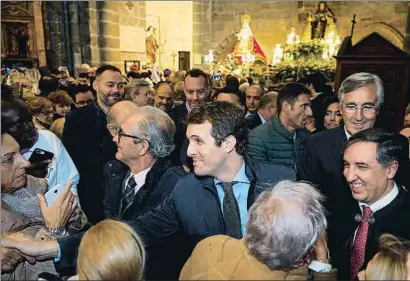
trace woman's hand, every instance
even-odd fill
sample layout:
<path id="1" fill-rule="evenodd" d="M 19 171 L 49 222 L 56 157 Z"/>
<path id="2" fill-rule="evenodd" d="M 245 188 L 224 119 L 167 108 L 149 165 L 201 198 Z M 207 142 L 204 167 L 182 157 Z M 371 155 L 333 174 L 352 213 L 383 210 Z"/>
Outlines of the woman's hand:
<path id="1" fill-rule="evenodd" d="M 44 196 L 40 194 L 37 195 L 39 202 L 40 208 L 46 227 L 54 229 L 65 227 L 74 210 L 75 210 L 76 205 L 74 202 L 75 197 L 71 191 L 72 182 L 70 181 L 65 187 L 63 192 L 58 196 L 56 200 L 51 206 L 47 206 Z"/>

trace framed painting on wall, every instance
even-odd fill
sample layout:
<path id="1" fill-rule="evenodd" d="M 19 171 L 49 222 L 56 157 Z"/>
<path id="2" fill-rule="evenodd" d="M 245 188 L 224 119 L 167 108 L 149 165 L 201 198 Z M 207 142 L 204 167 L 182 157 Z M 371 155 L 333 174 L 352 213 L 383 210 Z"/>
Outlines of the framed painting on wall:
<path id="1" fill-rule="evenodd" d="M 124 63 L 124 68 L 126 73 L 131 72 L 129 71 L 139 72 L 140 70 L 140 61 L 138 60 L 125 60 Z"/>

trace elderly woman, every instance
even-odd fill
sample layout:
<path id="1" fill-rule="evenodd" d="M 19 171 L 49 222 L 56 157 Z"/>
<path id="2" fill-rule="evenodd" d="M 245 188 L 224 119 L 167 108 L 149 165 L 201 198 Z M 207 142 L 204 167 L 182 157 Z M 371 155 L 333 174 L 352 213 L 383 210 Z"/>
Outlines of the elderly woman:
<path id="1" fill-rule="evenodd" d="M 42 97 L 34 97 L 36 98 L 32 98 L 27 101 L 27 105 L 31 113 L 33 120 L 34 125 L 36 129 L 41 130 L 48 130 L 52 124 L 54 116 L 54 111 L 52 102 L 46 98 Z"/>
<path id="2" fill-rule="evenodd" d="M 223 235 L 212 236 L 200 242 L 196 247 L 180 274 L 180 280 L 230 280 L 234 279 L 241 280 L 307 280 L 308 274 L 308 266 L 316 272 L 313 277 L 317 279 L 336 279 L 336 274 L 328 262 L 326 241 L 323 234 L 327 225 L 324 208 L 322 204 L 324 197 L 310 184 L 299 182 L 284 181 L 279 183 L 270 191 L 263 192 L 250 209 L 245 238 L 240 240 Z M 314 253 L 311 251 L 314 246 Z"/>
<path id="3" fill-rule="evenodd" d="M 18 144 L 9 134 L 1 134 L 1 196 L 2 200 L 1 209 L 1 231 L 2 239 L 15 236 L 31 236 L 41 240 L 53 240 L 71 233 L 81 230 L 87 222 L 85 217 L 75 201 L 75 197 L 70 191 L 71 183 L 67 184 L 64 190 L 57 198 L 55 202 L 48 206 L 43 196 L 38 194 L 45 194 L 48 185 L 44 179 L 38 179 L 27 175 L 25 171 L 29 163 L 20 153 Z M 13 256 L 13 258 L 2 259 L 2 280 L 30 280 L 37 279 L 37 275 L 44 271 L 54 271 L 53 261 L 37 262 L 34 266 L 24 262 L 24 258 L 12 250 L 6 250 L 2 248 L 3 255 L 7 257 Z"/>
<path id="4" fill-rule="evenodd" d="M 399 238 L 389 234 L 383 234 L 379 239 L 379 251 L 368 264 L 366 269 L 358 273 L 359 280 L 410 280 L 410 241 Z"/>

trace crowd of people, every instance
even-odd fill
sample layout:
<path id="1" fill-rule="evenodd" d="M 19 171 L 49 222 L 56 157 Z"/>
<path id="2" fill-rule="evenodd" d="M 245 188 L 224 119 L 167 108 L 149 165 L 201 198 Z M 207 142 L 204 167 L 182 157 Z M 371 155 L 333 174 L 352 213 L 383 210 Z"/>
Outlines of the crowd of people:
<path id="1" fill-rule="evenodd" d="M 410 280 L 410 196 L 407 190 L 410 185 L 409 168 L 410 104 L 407 108 L 401 133 L 392 133 L 375 125 L 385 96 L 382 80 L 375 74 L 360 72 L 345 78 L 337 94 L 323 74 L 318 72 L 272 89 L 250 78 L 229 75 L 217 81 L 201 69 L 172 72 L 166 69 L 161 76 L 133 71 L 124 75 L 114 65 L 103 65 L 96 69 L 82 64 L 76 79 L 63 70 L 53 72 L 42 66 L 38 81 L 28 80 L 19 69 L 2 76 L 1 119 L 2 279 L 7 280 L 142 280 L 267 280 L 379 280 Z M 56 193 L 59 183 L 63 186 L 55 196 L 55 202 L 49 202 L 50 192 Z"/>

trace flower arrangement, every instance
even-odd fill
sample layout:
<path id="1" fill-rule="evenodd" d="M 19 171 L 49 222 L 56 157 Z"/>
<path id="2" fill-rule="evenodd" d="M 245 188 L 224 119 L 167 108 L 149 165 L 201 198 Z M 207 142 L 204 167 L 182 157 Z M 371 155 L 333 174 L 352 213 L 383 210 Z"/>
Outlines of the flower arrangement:
<path id="1" fill-rule="evenodd" d="M 301 78 L 313 73 L 318 72 L 323 72 L 329 79 L 334 80 L 335 74 L 335 67 L 334 63 L 330 63 L 326 61 L 322 60 L 323 61 L 318 60 L 313 62 L 291 65 L 284 63 L 279 64 L 271 67 L 270 72 L 271 73 L 270 78 L 276 83 L 283 83 L 294 82 Z"/>
<path id="2" fill-rule="evenodd" d="M 302 42 L 297 44 L 286 44 L 284 48 L 284 54 L 285 58 L 288 57 L 293 59 L 294 60 L 300 59 L 301 57 L 312 58 L 316 58 L 321 57 L 326 46 L 325 42 L 321 39 L 313 39 L 306 42 Z"/>

